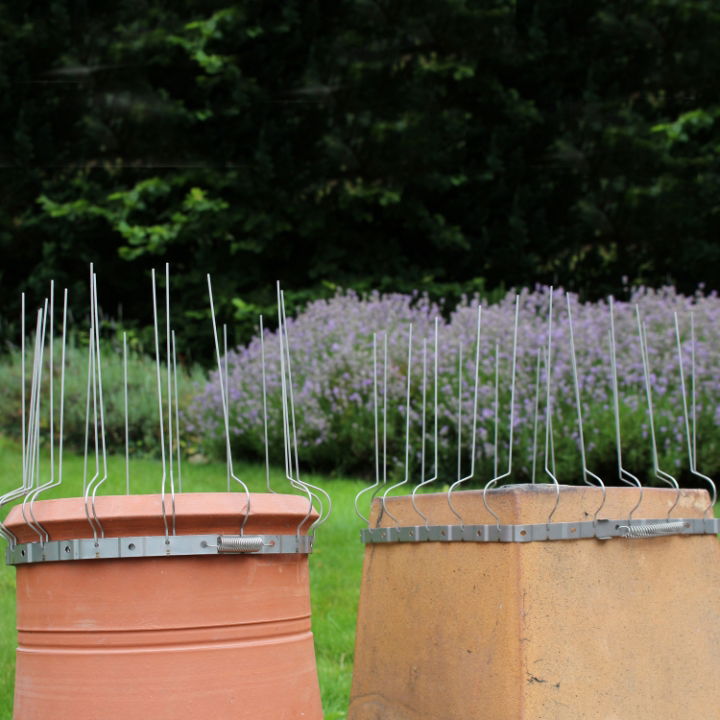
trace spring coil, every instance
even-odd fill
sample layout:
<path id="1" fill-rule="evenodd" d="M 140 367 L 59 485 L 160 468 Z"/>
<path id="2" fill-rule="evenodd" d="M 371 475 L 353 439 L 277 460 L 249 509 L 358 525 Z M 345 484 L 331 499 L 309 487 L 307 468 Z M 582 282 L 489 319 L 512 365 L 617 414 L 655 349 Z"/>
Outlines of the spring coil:
<path id="1" fill-rule="evenodd" d="M 634 538 L 646 538 L 682 532 L 687 526 L 685 522 L 681 521 L 669 521 L 660 523 L 651 523 L 643 525 L 629 526 L 621 526 L 617 529 L 626 531 L 623 537 Z"/>
<path id="2" fill-rule="evenodd" d="M 218 553 L 248 553 L 257 552 L 262 549 L 264 542 L 262 536 L 218 536 L 217 545 Z"/>

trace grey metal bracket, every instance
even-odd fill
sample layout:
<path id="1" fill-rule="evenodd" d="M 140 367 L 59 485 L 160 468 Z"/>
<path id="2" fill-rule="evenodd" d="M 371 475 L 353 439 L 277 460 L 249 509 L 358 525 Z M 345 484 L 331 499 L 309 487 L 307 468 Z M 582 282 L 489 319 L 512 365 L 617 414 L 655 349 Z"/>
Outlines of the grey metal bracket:
<path id="1" fill-rule="evenodd" d="M 522 543 L 542 541 L 563 540 L 628 538 L 648 538 L 675 535 L 699 535 L 720 533 L 720 520 L 715 518 L 667 519 L 635 519 L 630 522 L 626 519 L 618 520 L 600 519 L 596 521 L 564 522 L 530 524 L 436 525 L 404 526 L 369 528 L 361 530 L 361 540 L 365 543 L 479 542 L 515 542 Z"/>
<path id="2" fill-rule="evenodd" d="M 209 534 L 202 535 L 151 536 L 102 538 L 95 540 L 90 538 L 18 544 L 13 548 L 7 548 L 6 561 L 9 566 L 47 562 L 62 562 L 82 560 L 97 560 L 160 557 L 221 555 L 306 554 L 312 553 L 313 535 L 227 535 Z"/>

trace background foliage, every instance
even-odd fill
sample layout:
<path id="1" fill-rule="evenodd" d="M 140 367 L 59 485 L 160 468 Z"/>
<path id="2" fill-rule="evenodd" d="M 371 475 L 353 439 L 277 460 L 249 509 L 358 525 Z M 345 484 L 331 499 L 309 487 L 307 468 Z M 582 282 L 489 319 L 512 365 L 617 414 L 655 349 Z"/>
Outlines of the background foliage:
<path id="1" fill-rule="evenodd" d="M 160 442 L 156 377 L 156 366 L 152 359 L 131 349 L 128 354 L 128 449 L 131 455 L 160 455 Z M 89 450 L 92 456 L 94 445 L 94 416 L 92 404 L 88 402 L 88 351 L 86 346 L 81 346 L 82 338 L 72 337 L 66 350 L 63 419 L 63 444 L 66 449 L 82 453 L 85 446 L 86 427 L 89 419 Z M 125 408 L 122 339 L 115 337 L 102 345 L 103 400 L 105 437 L 106 443 L 111 452 L 125 454 Z M 0 357 L 0 385 L 3 389 L 0 399 L 0 435 L 19 440 L 22 432 L 22 381 L 21 352 L 14 349 Z M 180 368 L 177 375 L 179 407 L 184 407 L 190 402 L 205 375 L 195 366 L 189 373 Z M 42 434 L 49 433 L 49 367 L 46 350 L 42 387 L 41 415 L 40 426 Z M 55 442 L 59 442 L 59 411 L 61 372 L 60 348 L 56 345 L 54 354 Z M 26 358 L 26 404 L 30 406 L 31 351 Z M 191 454 L 197 450 L 188 437 L 181 437 L 183 453 Z M 167 419 L 167 394 L 163 387 L 163 416 Z M 161 373 L 164 384 L 167 370 L 163 364 Z"/>
<path id="2" fill-rule="evenodd" d="M 499 302 L 483 306 L 478 346 L 476 300 L 468 300 L 455 308 L 448 321 L 438 321 L 438 352 L 435 360 L 434 324 L 439 309 L 425 297 L 374 294 L 363 301 L 351 292 L 313 302 L 287 325 L 291 356 L 296 434 L 302 466 L 374 477 L 376 472 L 398 482 L 406 477 L 412 486 L 435 475 L 441 485 L 468 476 L 468 485 L 485 483 L 508 468 L 514 321 L 517 297 L 510 292 Z M 717 332 L 720 301 L 716 294 L 684 296 L 669 287 L 658 290 L 634 289 L 630 301 L 614 303 L 622 464 L 650 484 L 663 484 L 654 471 L 651 432 L 655 434 L 659 468 L 694 486 L 705 482 L 690 476 L 688 437 L 697 435 L 697 469 L 716 477 L 720 469 L 717 428 L 720 423 L 720 383 L 716 374 L 720 343 Z M 571 302 L 575 353 L 588 468 L 610 483 L 618 482 L 613 386 L 609 345 L 610 315 L 607 301 L 579 303 L 560 289 L 541 287 L 519 293 L 515 388 L 512 416 L 512 482 L 549 481 L 546 466 L 566 485 L 583 481 L 567 300 Z M 283 421 L 279 340 L 277 333 L 268 331 L 228 355 L 230 435 L 238 457 L 265 459 L 262 355 L 265 359 L 269 454 L 278 466 L 283 462 Z M 219 375 L 215 371 L 184 412 L 186 435 L 197 439 L 208 453 L 223 457 L 225 437 Z M 647 331 L 648 367 L 647 381 L 639 342 L 637 312 Z M 548 307 L 552 296 L 551 383 L 547 389 Z M 434 430 L 435 362 L 438 375 L 437 434 Z M 408 373 L 410 377 L 409 437 L 406 444 Z M 375 397 L 379 456 L 375 465 Z M 546 434 L 548 401 L 552 420 L 551 433 Z M 412 328 L 412 354 L 408 352 L 409 324 Z M 679 350 L 673 315 L 678 314 Z M 475 464 L 471 471 L 473 436 Z"/>
<path id="3" fill-rule="evenodd" d="M 149 320 L 149 283 L 138 282 L 150 266 L 168 258 L 174 267 L 177 324 L 183 328 L 185 354 L 209 360 L 204 273 L 212 271 L 234 342 L 250 338 L 258 311 L 273 305 L 273 280 L 283 280 L 291 306 L 334 293 L 335 286 L 404 291 L 419 289 L 454 306 L 462 292 L 542 282 L 561 284 L 590 298 L 621 289 L 623 275 L 633 284 L 674 282 L 681 291 L 720 286 L 718 127 L 719 9 L 711 0 L 626 0 L 613 4 L 564 0 L 496 0 L 491 3 L 348 0 L 266 3 L 184 0 L 95 4 L 80 0 L 53 0 L 40 4 L 20 0 L 0 6 L 0 157 L 5 190 L 0 198 L 0 297 L 6 318 L 16 317 L 23 286 L 40 297 L 50 277 L 70 286 L 76 313 L 85 305 L 81 279 L 89 260 L 98 260 L 105 311 L 137 319 L 140 336 Z M 6 319 L 1 332 L 7 340 L 18 330 Z"/>

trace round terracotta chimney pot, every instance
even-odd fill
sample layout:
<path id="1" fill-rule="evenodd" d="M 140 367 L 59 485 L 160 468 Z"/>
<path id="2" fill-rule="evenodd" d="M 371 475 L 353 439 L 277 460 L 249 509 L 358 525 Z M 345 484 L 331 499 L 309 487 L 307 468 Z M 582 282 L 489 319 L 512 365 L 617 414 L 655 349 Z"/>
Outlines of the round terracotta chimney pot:
<path id="1" fill-rule="evenodd" d="M 321 720 L 322 715 L 312 635 L 307 554 L 201 555 L 41 562 L 17 565 L 17 618 L 18 640 L 13 720 L 177 720 L 184 717 L 202 720 L 296 720 Z M 239 493 L 189 493 L 175 496 L 177 535 L 238 534 L 246 497 Z M 160 495 L 98 496 L 95 506 L 107 537 L 164 536 Z M 294 495 L 252 494 L 252 509 L 244 534 L 294 534 L 308 510 L 307 499 Z M 53 541 L 93 537 L 82 498 L 36 501 L 33 512 Z M 37 535 L 24 522 L 20 507 L 12 508 L 6 523 L 22 543 L 38 541 Z"/>

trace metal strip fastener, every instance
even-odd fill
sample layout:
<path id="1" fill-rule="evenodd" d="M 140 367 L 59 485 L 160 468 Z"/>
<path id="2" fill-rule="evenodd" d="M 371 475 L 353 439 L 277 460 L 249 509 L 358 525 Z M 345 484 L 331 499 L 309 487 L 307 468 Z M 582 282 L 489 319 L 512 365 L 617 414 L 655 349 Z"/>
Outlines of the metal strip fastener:
<path id="1" fill-rule="evenodd" d="M 88 538 L 19 544 L 7 550 L 6 561 L 9 566 L 47 562 L 62 562 L 78 560 L 100 560 L 153 557 L 234 554 L 308 554 L 312 552 L 313 535 L 228 535 L 208 534 L 201 535 L 154 536 L 103 538 L 94 539 Z"/>
<path id="2" fill-rule="evenodd" d="M 361 530 L 361 541 L 366 543 L 459 542 L 515 542 L 522 543 L 542 541 L 592 539 L 668 537 L 674 535 L 699 535 L 720 533 L 720 519 L 700 518 L 678 519 L 636 519 L 629 523 L 627 519 L 619 520 L 599 519 L 595 521 L 542 523 L 538 524 L 431 525 L 370 528 Z"/>

